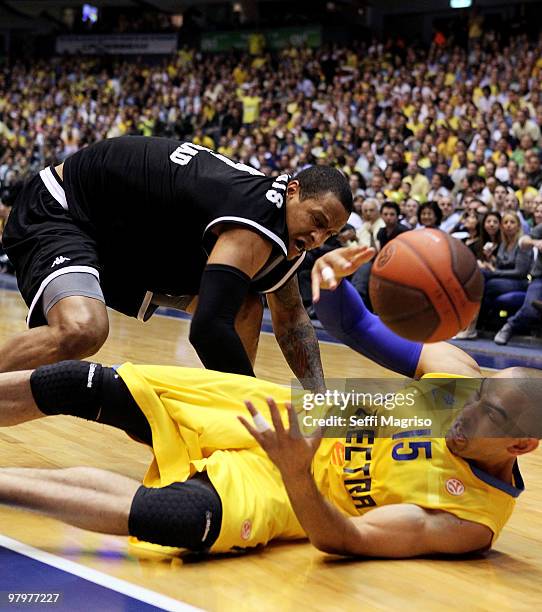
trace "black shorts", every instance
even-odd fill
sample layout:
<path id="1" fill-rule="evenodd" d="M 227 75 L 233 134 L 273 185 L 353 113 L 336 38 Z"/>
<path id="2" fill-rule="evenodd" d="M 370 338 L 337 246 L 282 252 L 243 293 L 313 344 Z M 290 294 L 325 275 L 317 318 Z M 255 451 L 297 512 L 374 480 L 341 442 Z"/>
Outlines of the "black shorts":
<path id="1" fill-rule="evenodd" d="M 101 270 L 95 242 L 88 233 L 74 223 L 69 214 L 65 196 L 59 179 L 52 169 L 48 168 L 28 180 L 19 193 L 10 214 L 3 233 L 3 246 L 16 271 L 19 289 L 29 309 L 27 320 L 29 327 L 47 324 L 40 304 L 43 291 L 50 281 L 59 276 L 71 272 L 84 272 L 92 274 L 99 279 Z"/>
<path id="2" fill-rule="evenodd" d="M 102 251 L 93 237 L 92 228 L 83 226 L 71 217 L 61 180 L 52 168 L 47 168 L 26 182 L 16 199 L 3 233 L 3 246 L 16 271 L 19 289 L 29 309 L 27 320 L 29 328 L 48 324 L 40 304 L 43 292 L 49 283 L 60 275 L 76 272 L 92 274 L 99 280 L 107 305 L 125 314 L 145 320 L 154 312 L 149 308 L 151 295 L 136 277 L 132 278 L 133 262 L 122 262 L 120 257 L 111 257 Z"/>

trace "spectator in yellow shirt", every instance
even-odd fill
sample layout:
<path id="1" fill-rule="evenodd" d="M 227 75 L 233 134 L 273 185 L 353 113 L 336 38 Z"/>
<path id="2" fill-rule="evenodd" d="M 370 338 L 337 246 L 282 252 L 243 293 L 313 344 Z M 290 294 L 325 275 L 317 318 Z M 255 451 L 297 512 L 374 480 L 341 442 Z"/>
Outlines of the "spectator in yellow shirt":
<path id="1" fill-rule="evenodd" d="M 248 79 L 248 74 L 242 65 L 243 64 L 238 64 L 234 69 L 232 73 L 233 78 L 236 84 L 239 86 L 243 85 Z"/>
<path id="2" fill-rule="evenodd" d="M 202 146 L 213 149 L 215 146 L 213 139 L 209 136 L 203 133 L 203 131 L 200 127 L 195 130 L 195 134 L 192 140 L 193 143 Z"/>
<path id="3" fill-rule="evenodd" d="M 417 201 L 422 202 L 426 201 L 428 193 L 431 187 L 429 181 L 425 175 L 421 173 L 416 161 L 410 161 L 407 167 L 407 175 L 404 180 L 412 185 L 410 196 L 416 199 Z"/>
<path id="4" fill-rule="evenodd" d="M 520 171 L 517 175 L 516 185 L 518 188 L 515 192 L 515 194 L 518 199 L 521 208 L 523 205 L 524 198 L 526 194 L 532 194 L 534 198 L 538 193 L 536 189 L 528 184 L 528 178 L 526 172 Z"/>
<path id="5" fill-rule="evenodd" d="M 257 121 L 259 117 L 260 109 L 261 97 L 255 94 L 255 89 L 251 88 L 248 93 L 249 94 L 240 97 L 243 107 L 243 114 L 242 121 L 243 125 L 247 126 L 251 125 Z"/>
<path id="6" fill-rule="evenodd" d="M 263 53 L 265 46 L 265 38 L 263 34 L 259 32 L 254 32 L 249 35 L 248 40 L 248 44 L 249 52 L 251 56 L 259 56 Z"/>

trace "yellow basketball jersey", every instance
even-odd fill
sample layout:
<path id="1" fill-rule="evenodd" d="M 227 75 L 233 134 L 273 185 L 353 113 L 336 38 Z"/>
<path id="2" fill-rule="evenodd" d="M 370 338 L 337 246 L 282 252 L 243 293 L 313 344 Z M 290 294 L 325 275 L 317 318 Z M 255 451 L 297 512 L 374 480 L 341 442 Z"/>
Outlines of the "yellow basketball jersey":
<path id="1" fill-rule="evenodd" d="M 514 468 L 514 486 L 499 480 L 449 451 L 443 436 L 471 394 L 480 384 L 480 379 L 466 379 L 444 374 L 432 374 L 406 388 L 416 393 L 416 402 L 412 412 L 422 418 L 437 415 L 438 436 L 430 427 L 390 428 L 387 432 L 368 429 L 355 431 L 345 439 L 327 439 L 323 441 L 314 462 L 314 476 L 320 491 L 345 513 L 352 516 L 361 515 L 375 507 L 392 504 L 409 503 L 425 508 L 450 512 L 460 518 L 483 524 L 493 531 L 495 540 L 512 513 L 516 498 L 524 488 L 517 462 Z M 445 377 L 463 379 L 460 384 L 454 386 L 453 381 L 429 379 Z"/>
<path id="2" fill-rule="evenodd" d="M 264 452 L 237 419 L 238 415 L 249 416 L 242 400 L 251 400 L 266 419 L 271 422 L 266 398 L 274 397 L 286 423 L 285 402 L 291 401 L 291 389 L 254 378 L 199 369 L 162 366 L 142 366 L 126 363 L 118 371 L 148 420 L 152 431 L 154 459 L 144 480 L 146 486 L 163 486 L 186 479 L 198 471 L 206 470 L 223 503 L 223 524 L 221 534 L 213 550 L 227 550 L 233 546 L 253 546 L 277 537 L 303 537 L 303 532 L 291 508 L 278 471 Z M 523 487 L 519 470 L 515 468 L 515 487 L 501 482 L 449 452 L 443 438 L 422 429 L 391 428 L 385 438 L 375 436 L 369 429 L 341 439 L 324 439 L 313 460 L 313 473 L 320 491 L 348 516 L 360 515 L 376 506 L 400 503 L 411 503 L 423 507 L 447 511 L 461 518 L 484 524 L 497 536 L 512 512 L 516 497 Z M 462 407 L 470 390 L 467 384 L 451 393 L 448 381 L 421 380 L 408 387 L 416 394 L 415 412 L 419 415 L 435 414 L 440 405 Z M 453 411 L 441 410 L 440 431 L 445 430 L 447 414 L 454 415 Z M 474 386 L 479 385 L 478 379 L 472 379 Z"/>

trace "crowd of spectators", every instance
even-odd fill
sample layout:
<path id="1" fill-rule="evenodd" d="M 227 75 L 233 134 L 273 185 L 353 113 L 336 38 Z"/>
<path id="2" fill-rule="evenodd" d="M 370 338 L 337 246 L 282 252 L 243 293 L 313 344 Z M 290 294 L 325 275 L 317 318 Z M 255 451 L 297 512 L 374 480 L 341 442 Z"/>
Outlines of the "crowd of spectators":
<path id="1" fill-rule="evenodd" d="M 536 196 L 532 215 L 523 217 L 521 212 L 510 205 L 515 201 L 509 198 L 509 205 L 500 208 L 489 206 L 472 195 L 466 194 L 463 209 L 454 209 L 450 195 L 420 204 L 413 198 L 404 199 L 399 204 L 390 200 L 379 201 L 376 197 L 354 196 L 354 210 L 347 224 L 336 238 L 329 241 L 322 248 L 308 254 L 299 276 L 302 295 L 310 315 L 314 313 L 311 303 L 310 270 L 315 260 L 326 251 L 341 246 L 371 246 L 378 252 L 390 241 L 402 233 L 414 230 L 434 229 L 446 232 L 466 245 L 471 251 L 485 280 L 484 294 L 479 316 L 464 330 L 457 335 L 457 339 L 475 339 L 478 334 L 477 328 L 495 329 L 496 325 L 502 326 L 495 336 L 495 343 L 506 344 L 514 333 L 531 334 L 539 328 L 542 320 L 542 194 Z M 369 279 L 373 261 L 362 266 L 350 279 L 370 309 Z M 514 316 L 503 322 L 503 311 Z M 523 233 L 523 221 L 528 229 L 528 233 Z"/>
<path id="2" fill-rule="evenodd" d="M 529 269 L 541 237 L 523 240 L 542 219 L 541 129 L 542 125 L 542 41 L 519 35 L 504 41 L 492 30 L 471 41 L 468 49 L 435 43 L 428 49 L 374 42 L 350 47 L 289 48 L 275 54 L 205 54 L 186 48 L 159 64 L 119 60 L 58 58 L 26 65 L 20 62 L 0 72 L 0 185 L 3 202 L 9 204 L 18 179 L 50 163 L 59 162 L 79 148 L 100 139 L 127 134 L 154 135 L 193 140 L 269 174 L 295 173 L 311 164 L 329 164 L 341 169 L 349 178 L 357 213 L 340 237 L 342 243 L 383 244 L 400 232 L 419 227 L 437 227 L 463 240 L 475 254 L 487 279 L 482 319 L 490 318 L 499 295 L 529 291 L 535 303 L 542 298 L 536 268 Z M 353 281 L 364 298 L 370 266 L 366 266 Z M 540 324 L 540 312 L 532 306 L 528 325 Z M 513 331 L 522 329 L 522 318 Z M 465 335 L 475 336 L 472 328 Z"/>

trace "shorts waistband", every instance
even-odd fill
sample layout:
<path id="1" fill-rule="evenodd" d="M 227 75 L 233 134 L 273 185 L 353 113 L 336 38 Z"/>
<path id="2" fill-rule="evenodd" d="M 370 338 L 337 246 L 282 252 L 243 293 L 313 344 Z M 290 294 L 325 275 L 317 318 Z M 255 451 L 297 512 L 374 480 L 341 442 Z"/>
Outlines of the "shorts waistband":
<path id="1" fill-rule="evenodd" d="M 61 179 L 51 166 L 40 171 L 40 176 L 45 186 L 54 199 L 66 210 L 68 210 L 68 206 L 65 193 L 63 188 Z"/>

